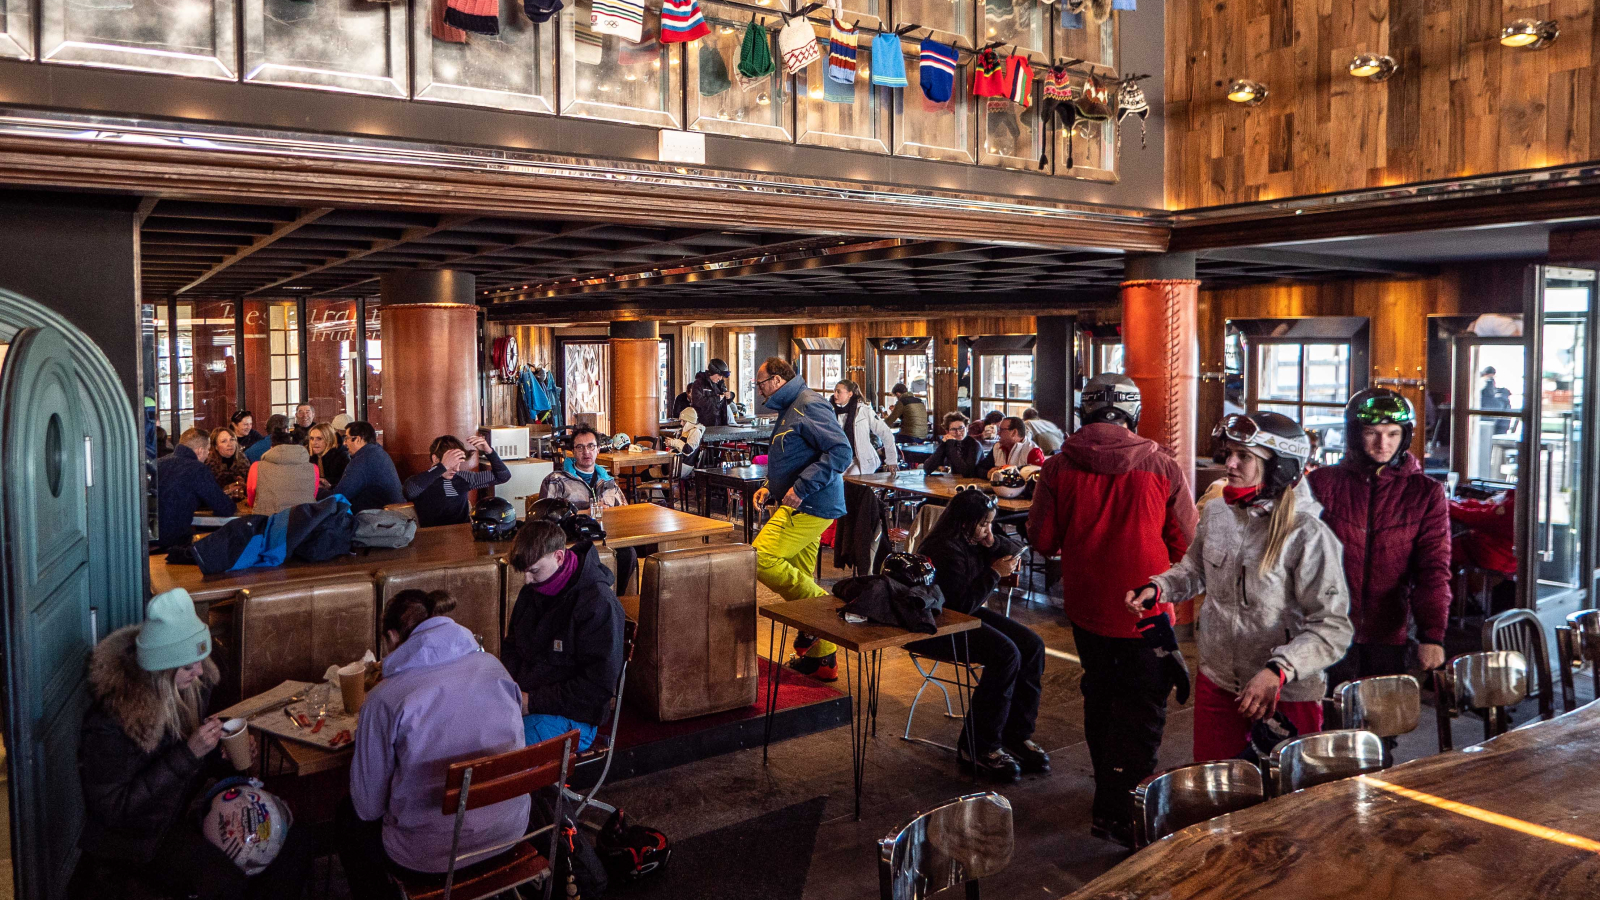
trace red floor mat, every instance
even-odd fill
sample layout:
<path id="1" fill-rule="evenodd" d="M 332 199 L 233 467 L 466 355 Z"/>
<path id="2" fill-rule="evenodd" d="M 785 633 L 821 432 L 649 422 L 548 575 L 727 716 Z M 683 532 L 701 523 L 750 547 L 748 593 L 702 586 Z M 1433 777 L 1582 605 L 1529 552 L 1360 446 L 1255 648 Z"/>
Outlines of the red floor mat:
<path id="1" fill-rule="evenodd" d="M 757 704 L 721 713 L 672 722 L 654 722 L 625 703 L 619 727 L 617 746 L 622 749 L 680 736 L 734 722 L 764 716 L 769 674 L 775 668 L 770 661 L 758 656 L 760 671 Z M 778 689 L 777 707 L 780 711 L 843 697 L 843 692 L 829 685 L 784 669 Z"/>

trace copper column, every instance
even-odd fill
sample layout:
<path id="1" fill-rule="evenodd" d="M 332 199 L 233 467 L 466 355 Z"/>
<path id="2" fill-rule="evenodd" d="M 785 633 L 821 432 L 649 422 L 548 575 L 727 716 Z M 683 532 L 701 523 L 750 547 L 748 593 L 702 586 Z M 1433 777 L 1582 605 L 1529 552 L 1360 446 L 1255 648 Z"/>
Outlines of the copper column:
<path id="1" fill-rule="evenodd" d="M 611 369 L 609 390 L 611 431 L 635 436 L 658 436 L 662 395 L 659 371 L 659 325 L 656 321 L 612 321 L 609 332 L 609 342 Z"/>
<path id="2" fill-rule="evenodd" d="M 472 274 L 448 270 L 405 270 L 382 275 L 380 308 L 383 362 L 383 390 L 382 441 L 403 478 L 426 469 L 431 465 L 428 449 L 434 437 L 449 434 L 465 440 L 479 425 L 479 377 L 478 310 L 474 298 L 475 279 Z"/>

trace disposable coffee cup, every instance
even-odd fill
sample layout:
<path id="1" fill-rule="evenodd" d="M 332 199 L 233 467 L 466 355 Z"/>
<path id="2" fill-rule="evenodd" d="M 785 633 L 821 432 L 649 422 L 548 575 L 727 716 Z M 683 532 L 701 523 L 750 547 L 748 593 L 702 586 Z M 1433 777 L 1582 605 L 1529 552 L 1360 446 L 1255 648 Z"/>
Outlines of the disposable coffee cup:
<path id="1" fill-rule="evenodd" d="M 365 663 L 359 661 L 342 667 L 338 671 L 340 688 L 346 713 L 353 715 L 358 713 L 365 697 L 365 680 L 366 668 Z"/>
<path id="2" fill-rule="evenodd" d="M 234 718 L 222 723 L 223 735 L 220 742 L 226 756 L 237 770 L 244 771 L 249 769 L 251 762 L 248 727 L 248 721 L 243 718 Z"/>

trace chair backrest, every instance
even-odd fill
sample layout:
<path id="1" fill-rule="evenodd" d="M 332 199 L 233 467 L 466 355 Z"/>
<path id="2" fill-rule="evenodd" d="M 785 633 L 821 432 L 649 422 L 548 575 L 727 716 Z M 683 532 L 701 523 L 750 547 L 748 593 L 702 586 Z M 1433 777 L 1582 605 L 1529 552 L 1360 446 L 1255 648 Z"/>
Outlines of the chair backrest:
<path id="1" fill-rule="evenodd" d="M 344 664 L 360 659 L 367 650 L 378 651 L 378 614 L 372 577 L 361 575 L 240 591 L 234 615 L 241 697 L 250 697 L 288 680 L 320 682 L 329 664 Z"/>
<path id="2" fill-rule="evenodd" d="M 633 443 L 655 449 L 659 446 L 657 437 L 646 435 L 641 436 L 637 436 L 633 438 Z"/>
<path id="3" fill-rule="evenodd" d="M 452 564 L 383 571 L 378 572 L 379 610 L 400 591 L 411 589 L 446 591 L 457 605 L 448 616 L 477 635 L 487 653 L 498 655 L 503 631 L 501 612 L 503 565 L 497 558 L 484 557 Z"/>
<path id="4" fill-rule="evenodd" d="M 638 665 L 629 670 L 636 692 L 629 695 L 660 721 L 673 721 L 754 704 L 758 692 L 756 551 L 747 544 L 715 544 L 656 553 L 641 561 Z"/>
<path id="5" fill-rule="evenodd" d="M 1514 651 L 1488 651 L 1460 655 L 1449 662 L 1450 678 L 1457 702 L 1464 706 L 1479 709 L 1488 709 L 1514 705 L 1526 697 L 1528 692 L 1528 663 L 1521 653 Z"/>
<path id="6" fill-rule="evenodd" d="M 1482 627 L 1483 646 L 1490 651 L 1515 651 L 1521 653 L 1537 677 L 1541 718 L 1548 719 L 1554 716 L 1554 685 L 1543 623 L 1531 610 L 1516 609 L 1499 613 L 1484 620 Z"/>
<path id="7" fill-rule="evenodd" d="M 561 783 L 565 774 L 570 771 L 579 738 L 578 732 L 574 730 L 563 735 L 505 753 L 452 763 L 447 766 L 442 811 L 444 815 L 455 816 L 460 808 L 460 797 L 466 774 L 470 769 L 472 777 L 467 789 L 466 810 L 471 810 L 501 802 Z"/>
<path id="8" fill-rule="evenodd" d="M 1243 760 L 1226 760 L 1185 765 L 1157 773 L 1143 780 L 1134 792 L 1136 820 L 1141 829 L 1141 844 L 1147 844 L 1194 824 L 1263 802 L 1266 798 L 1265 784 L 1259 767 Z"/>
<path id="9" fill-rule="evenodd" d="M 1417 727 L 1420 717 L 1420 684 L 1410 675 L 1388 675 L 1355 679 L 1340 686 L 1337 692 L 1342 724 L 1347 728 L 1370 731 L 1382 737 L 1394 737 L 1409 733 Z"/>
<path id="10" fill-rule="evenodd" d="M 389 504 L 383 507 L 385 511 L 397 513 L 417 522 L 418 518 L 414 503 L 408 502 Z"/>
<path id="11" fill-rule="evenodd" d="M 1280 795 L 1368 772 L 1387 768 L 1392 760 L 1379 734 L 1355 728 L 1311 733 L 1281 742 L 1270 754 L 1268 764 Z"/>
<path id="12" fill-rule="evenodd" d="M 879 841 L 880 892 L 882 900 L 921 900 L 938 892 L 1001 872 L 1009 864 L 1014 850 L 1012 805 L 999 793 L 987 792 L 965 795 L 912 818 Z"/>
<path id="13" fill-rule="evenodd" d="M 1600 609 L 1590 609 L 1571 613 L 1566 618 L 1567 625 L 1575 635 L 1579 652 L 1582 654 L 1582 658 L 1591 662 L 1600 657 L 1600 610 Z"/>
<path id="14" fill-rule="evenodd" d="M 927 503 L 920 507 L 913 522 L 907 538 L 907 551 L 915 553 L 922 542 L 928 535 L 944 512 L 944 506 Z"/>

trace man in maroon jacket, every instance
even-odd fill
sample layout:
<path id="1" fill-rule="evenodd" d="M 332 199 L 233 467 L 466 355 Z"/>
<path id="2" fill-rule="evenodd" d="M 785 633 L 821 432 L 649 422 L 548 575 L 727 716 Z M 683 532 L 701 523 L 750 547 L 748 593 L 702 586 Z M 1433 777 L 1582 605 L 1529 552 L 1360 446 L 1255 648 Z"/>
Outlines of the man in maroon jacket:
<path id="1" fill-rule="evenodd" d="M 1134 434 L 1141 406 L 1138 386 L 1124 375 L 1104 374 L 1089 381 L 1082 395 L 1082 428 L 1065 441 L 1061 452 L 1047 460 L 1036 489 L 1027 529 L 1032 548 L 1047 556 L 1060 553 L 1063 573 L 1071 573 L 1071 587 L 1064 591 L 1065 613 L 1073 625 L 1075 644 L 1084 672 L 1080 687 L 1085 699 L 1085 729 L 1096 780 L 1091 833 L 1131 846 L 1133 831 L 1132 789 L 1154 771 L 1173 682 L 1165 653 L 1137 629 L 1138 619 L 1127 610 L 1123 598 L 1183 558 L 1199 518 L 1184 473 L 1157 443 Z M 1151 615 L 1164 612 L 1171 614 L 1170 604 L 1161 604 Z"/>
<path id="2" fill-rule="evenodd" d="M 1442 485 L 1425 475 L 1415 457 L 1404 449 L 1411 441 L 1415 415 L 1410 402 L 1392 390 L 1379 388 L 1362 391 L 1350 399 L 1345 412 L 1346 451 L 1339 465 L 1322 467 L 1306 477 L 1323 510 L 1322 517 L 1342 543 L 1345 576 L 1350 590 L 1350 616 L 1356 633 L 1346 657 L 1326 671 L 1330 689 L 1357 677 L 1406 673 L 1410 620 L 1415 620 L 1423 669 L 1437 669 L 1446 660 L 1443 643 L 1451 600 L 1450 587 L 1451 538 L 1448 507 Z"/>

